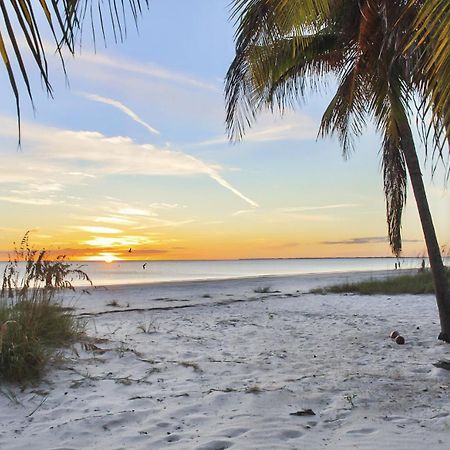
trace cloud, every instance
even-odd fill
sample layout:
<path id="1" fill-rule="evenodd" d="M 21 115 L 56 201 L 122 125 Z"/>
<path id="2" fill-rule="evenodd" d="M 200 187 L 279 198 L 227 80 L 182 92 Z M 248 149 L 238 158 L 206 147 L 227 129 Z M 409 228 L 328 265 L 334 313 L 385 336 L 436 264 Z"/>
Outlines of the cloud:
<path id="1" fill-rule="evenodd" d="M 314 120 L 306 114 L 299 112 L 288 112 L 281 117 L 277 117 L 267 114 L 263 114 L 250 130 L 249 129 L 241 141 L 244 143 L 248 142 L 253 143 L 261 143 L 279 141 L 295 141 L 312 140 L 316 139 L 317 135 L 318 126 Z M 214 138 L 191 144 L 188 147 L 192 147 L 229 144 L 229 139 L 225 136 L 219 136 Z"/>
<path id="2" fill-rule="evenodd" d="M 150 211 L 142 209 L 136 208 L 126 207 L 128 208 L 122 208 L 117 211 L 118 214 L 128 216 L 142 216 L 146 217 L 154 215 L 150 212 Z"/>
<path id="3" fill-rule="evenodd" d="M 135 223 L 134 221 L 122 217 L 108 216 L 106 217 L 96 217 L 94 220 L 95 222 L 106 223 L 114 224 L 119 225 L 131 225 Z"/>
<path id="4" fill-rule="evenodd" d="M 110 248 L 119 247 L 130 247 L 152 243 L 158 242 L 145 236 L 128 236 L 112 237 L 95 237 L 95 238 L 83 241 L 82 243 L 89 246 L 98 247 L 106 247 Z"/>
<path id="5" fill-rule="evenodd" d="M 255 212 L 255 209 L 244 209 L 246 210 L 241 210 L 235 211 L 235 212 L 230 215 L 234 217 L 235 217 L 243 215 L 251 214 Z"/>
<path id="6" fill-rule="evenodd" d="M 67 175 L 74 176 L 90 178 L 95 178 L 95 176 L 93 175 L 81 172 L 66 172 L 65 174 Z"/>
<path id="7" fill-rule="evenodd" d="M 371 244 L 388 243 L 389 241 L 387 236 L 376 236 L 374 237 L 364 237 L 352 238 L 344 240 L 332 241 L 323 241 L 320 243 L 327 245 L 352 245 Z M 418 243 L 422 242 L 421 240 L 407 239 L 402 239 L 402 242 L 407 243 L 405 242 L 414 243 Z"/>
<path id="8" fill-rule="evenodd" d="M 123 232 L 123 230 L 113 228 L 94 226 L 76 226 L 72 228 L 74 228 L 83 231 L 96 234 L 119 234 Z"/>
<path id="9" fill-rule="evenodd" d="M 26 198 L 18 196 L 14 196 L 8 195 L 10 196 L 0 196 L 0 201 L 11 203 L 23 204 L 27 205 L 38 206 L 46 206 L 53 205 L 59 202 L 50 198 L 34 198 L 28 197 Z"/>
<path id="10" fill-rule="evenodd" d="M 229 190 L 242 199 L 254 207 L 258 207 L 258 204 L 243 194 L 229 183 L 213 168 L 203 163 L 205 167 L 205 172 L 209 174 L 210 177 L 222 186 Z M 130 116 L 137 122 L 143 125 L 146 129 L 154 130 L 127 107 L 119 102 L 101 97 L 95 95 L 91 96 L 87 94 L 88 98 L 99 101 L 109 104 L 118 108 L 126 114 Z M 200 161 L 195 158 L 189 155 L 185 156 L 189 158 L 195 162 Z"/>
<path id="11" fill-rule="evenodd" d="M 116 57 L 112 58 L 100 53 L 85 51 L 81 54 L 76 56 L 76 60 L 74 66 L 71 71 L 75 70 L 82 75 L 89 76 L 90 72 L 82 69 L 83 66 L 86 67 L 85 63 L 91 67 L 95 66 L 100 68 L 104 68 L 110 72 L 113 68 L 115 72 L 126 72 L 144 76 L 162 81 L 209 91 L 219 91 L 218 85 L 195 78 L 183 73 L 152 64 L 133 61 L 129 59 L 121 58 Z"/>
<path id="12" fill-rule="evenodd" d="M 324 241 L 320 242 L 323 244 L 330 245 L 340 245 L 338 244 L 351 245 L 372 244 L 383 243 L 387 243 L 389 239 L 385 236 L 377 236 L 375 237 L 368 237 L 352 238 L 344 240 L 334 241 Z"/>
<path id="13" fill-rule="evenodd" d="M 149 207 L 153 209 L 169 209 L 182 208 L 186 208 L 186 206 L 184 205 L 180 205 L 176 203 L 172 204 L 161 202 L 156 202 L 149 205 Z"/>
<path id="14" fill-rule="evenodd" d="M 189 219 L 178 221 L 169 220 L 165 219 L 154 218 L 150 218 L 147 223 L 151 225 L 152 223 L 156 226 L 162 226 L 166 228 L 169 227 L 177 227 L 193 223 L 196 221 L 193 219 Z"/>
<path id="15" fill-rule="evenodd" d="M 277 211 L 281 213 L 292 214 L 311 211 L 322 210 L 337 209 L 346 208 L 350 208 L 358 206 L 357 204 L 333 204 L 329 205 L 309 206 L 291 207 L 277 208 Z"/>
<path id="16" fill-rule="evenodd" d="M 133 111 L 122 103 L 116 100 L 105 97 L 100 96 L 95 94 L 83 93 L 82 95 L 90 100 L 106 104 L 114 107 L 118 109 L 130 117 L 136 122 L 143 126 L 151 133 L 159 135 L 161 133 L 156 129 L 154 128 L 142 119 Z"/>
<path id="17" fill-rule="evenodd" d="M 23 141 L 26 142 L 27 154 L 12 153 L 0 160 L 0 171 L 9 175 L 6 180 L 2 177 L 0 183 L 11 182 L 28 183 L 35 180 L 37 172 L 44 181 L 46 173 L 56 178 L 59 173 L 59 183 L 68 183 L 65 173 L 74 171 L 74 167 L 83 167 L 83 172 L 96 176 L 127 175 L 158 176 L 183 176 L 206 175 L 231 192 L 254 207 L 258 204 L 242 193 L 224 179 L 220 173 L 220 166 L 208 163 L 176 149 L 160 148 L 150 144 L 137 144 L 130 137 L 118 136 L 107 136 L 95 131 L 76 131 L 54 128 L 28 123 L 23 129 Z M 0 136 L 15 138 L 17 131 L 15 122 L 10 118 L 0 117 Z"/>

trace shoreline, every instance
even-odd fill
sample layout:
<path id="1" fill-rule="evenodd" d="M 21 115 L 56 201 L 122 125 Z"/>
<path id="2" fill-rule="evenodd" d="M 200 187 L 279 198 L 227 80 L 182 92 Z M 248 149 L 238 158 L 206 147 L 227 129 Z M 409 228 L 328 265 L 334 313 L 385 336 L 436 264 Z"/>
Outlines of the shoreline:
<path id="1" fill-rule="evenodd" d="M 78 289 L 98 289 L 115 287 L 122 288 L 137 286 L 143 287 L 181 285 L 200 284 L 227 282 L 237 281 L 242 280 L 242 281 L 273 280 L 311 278 L 324 278 L 344 276 L 353 277 L 368 277 L 371 275 L 375 275 L 383 277 L 396 276 L 402 274 L 410 274 L 415 272 L 419 269 L 413 268 L 390 269 L 388 270 L 383 269 L 375 270 L 360 270 L 346 271 L 348 270 L 325 272 L 309 272 L 290 274 L 272 274 L 260 275 L 234 276 L 219 278 L 217 277 L 205 278 L 161 281 L 161 280 L 125 283 L 100 284 L 91 286 L 89 285 L 74 285 Z"/>

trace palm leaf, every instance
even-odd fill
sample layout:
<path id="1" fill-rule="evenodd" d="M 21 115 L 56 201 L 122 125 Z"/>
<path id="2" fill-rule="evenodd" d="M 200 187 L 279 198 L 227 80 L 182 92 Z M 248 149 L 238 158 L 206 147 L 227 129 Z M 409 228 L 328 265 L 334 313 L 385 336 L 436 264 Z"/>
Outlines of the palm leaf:
<path id="1" fill-rule="evenodd" d="M 270 101 L 270 88 L 266 90 L 263 85 L 266 74 L 273 83 L 277 80 L 281 80 L 281 73 L 287 71 L 288 67 L 293 65 L 299 51 L 304 50 L 310 43 L 312 34 L 322 26 L 329 11 L 331 0 L 282 0 L 236 0 L 232 9 L 232 18 L 237 21 L 236 42 L 236 55 L 227 73 L 226 78 L 225 92 L 227 107 L 226 121 L 229 134 L 232 138 L 240 139 L 243 135 L 247 126 L 251 125 L 255 117 L 256 113 L 265 102 Z M 275 68 L 278 73 L 271 73 L 271 68 Z"/>
<path id="2" fill-rule="evenodd" d="M 95 30 L 100 25 L 106 43 L 105 22 L 109 24 L 116 42 L 121 41 L 126 37 L 126 18 L 129 14 L 135 23 L 142 10 L 142 5 L 148 6 L 148 0 L 74 0 L 42 0 L 38 2 L 30 0 L 1 0 L 0 5 L 0 13 L 2 17 L 4 26 L 0 27 L 0 50 L 3 62 L 16 103 L 20 146 L 20 92 L 19 81 L 22 81 L 32 103 L 33 99 L 29 73 L 32 67 L 37 69 L 47 93 L 51 96 L 52 90 L 49 77 L 46 53 L 42 39 L 43 27 L 48 27 L 51 32 L 56 50 L 59 55 L 65 73 L 64 59 L 62 49 L 66 48 L 72 55 L 75 50 L 75 42 L 79 39 L 81 45 L 81 37 L 87 9 L 91 11 L 90 20 L 91 29 L 95 40 Z M 23 54 L 30 53 L 32 57 L 32 63 L 26 64 L 27 59 Z M 92 14 L 92 4 L 96 5 L 97 14 Z M 105 21 L 103 16 L 107 11 L 109 20 Z M 23 41 L 23 45 L 18 44 Z"/>

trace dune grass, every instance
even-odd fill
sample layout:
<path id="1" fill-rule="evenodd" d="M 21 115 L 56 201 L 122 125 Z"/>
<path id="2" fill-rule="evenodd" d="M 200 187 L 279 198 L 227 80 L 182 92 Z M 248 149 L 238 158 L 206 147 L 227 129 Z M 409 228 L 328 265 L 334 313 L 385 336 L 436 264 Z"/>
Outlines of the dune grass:
<path id="1" fill-rule="evenodd" d="M 383 294 L 389 295 L 412 294 L 433 294 L 434 292 L 431 273 L 428 269 L 424 271 L 420 271 L 414 274 L 409 274 L 399 275 L 381 279 L 373 279 L 352 283 L 346 283 L 315 289 L 309 292 L 317 294 L 338 293 L 352 293 L 364 295 Z M 447 275 L 450 283 L 450 271 L 447 269 Z"/>
<path id="2" fill-rule="evenodd" d="M 22 241 L 20 246 L 4 271 L 0 302 L 0 379 L 21 384 L 37 381 L 42 377 L 51 362 L 58 358 L 60 349 L 73 343 L 83 332 L 84 324 L 77 319 L 70 308 L 65 308 L 58 300 L 58 293 L 63 289 L 72 289 L 72 277 L 82 278 L 90 281 L 87 275 L 78 267 L 73 268 L 63 257 L 53 260 L 49 260 L 44 250 L 38 252 L 29 248 L 27 234 Z"/>
<path id="3" fill-rule="evenodd" d="M 45 372 L 48 365 L 58 357 L 58 350 L 74 342 L 83 333 L 83 324 L 76 319 L 71 312 L 52 300 L 48 293 L 41 292 L 32 299 L 22 299 L 16 302 L 12 303 L 2 301 L 0 306 L 0 373 L 2 379 L 22 384 L 39 380 Z"/>

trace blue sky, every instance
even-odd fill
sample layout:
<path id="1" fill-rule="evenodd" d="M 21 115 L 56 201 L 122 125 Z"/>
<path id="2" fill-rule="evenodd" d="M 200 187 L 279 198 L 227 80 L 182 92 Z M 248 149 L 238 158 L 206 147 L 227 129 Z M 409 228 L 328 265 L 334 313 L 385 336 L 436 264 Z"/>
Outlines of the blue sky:
<path id="1" fill-rule="evenodd" d="M 49 101 L 36 79 L 33 88 L 37 110 L 35 115 L 23 94 L 23 146 L 18 152 L 13 99 L 4 72 L 0 81 L 4 101 L 0 108 L 2 127 L 0 134 L 3 179 L 0 183 L 0 210 L 2 217 L 0 248 L 5 250 L 28 229 L 33 229 L 32 241 L 49 248 L 67 250 L 77 257 L 94 257 L 107 253 L 121 258 L 130 245 L 136 248 L 136 257 L 183 258 L 213 258 L 378 255 L 389 255 L 386 233 L 384 203 L 378 151 L 379 139 L 371 129 L 360 139 L 350 160 L 344 161 L 337 143 L 334 139 L 316 140 L 317 127 L 330 94 L 317 94 L 282 118 L 264 114 L 242 143 L 231 144 L 226 141 L 224 121 L 223 79 L 233 56 L 233 25 L 228 19 L 228 1 L 214 0 L 152 0 L 150 10 L 139 20 L 139 36 L 130 22 L 126 43 L 115 45 L 110 34 L 107 49 L 98 42 L 95 54 L 90 37 L 85 35 L 81 52 L 67 62 L 70 87 L 66 85 L 58 59 L 51 57 L 50 62 L 55 99 Z M 450 242 L 449 192 L 443 188 L 442 174 L 438 173 L 431 184 L 429 165 L 424 171 L 437 230 L 442 245 Z M 405 253 L 416 256 L 425 251 L 413 198 L 410 194 L 403 229 Z"/>

